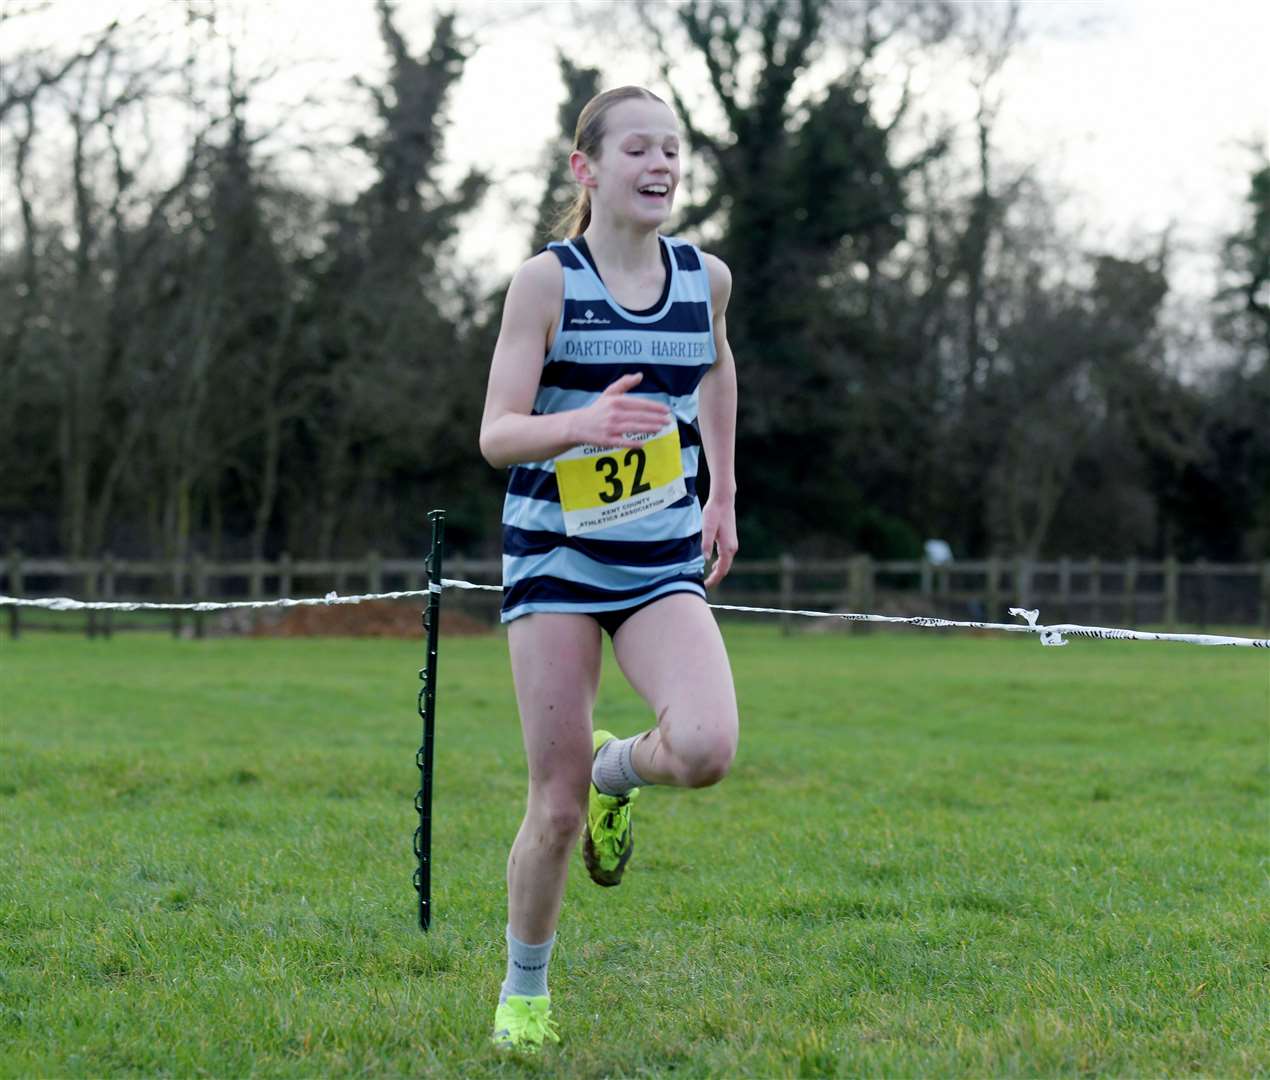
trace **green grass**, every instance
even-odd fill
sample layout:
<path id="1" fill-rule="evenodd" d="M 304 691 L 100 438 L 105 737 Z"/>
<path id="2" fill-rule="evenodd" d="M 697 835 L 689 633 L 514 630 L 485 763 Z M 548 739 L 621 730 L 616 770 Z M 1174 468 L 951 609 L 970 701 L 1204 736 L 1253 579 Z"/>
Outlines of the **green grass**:
<path id="1" fill-rule="evenodd" d="M 597 890 L 575 862 L 552 968 L 553 999 L 565 1042 L 537 1059 L 500 1058 L 487 1043 L 504 957 L 504 863 L 524 799 L 523 760 L 503 638 L 444 640 L 436 769 L 434 932 L 418 933 L 411 882 L 418 643 L 383 641 L 118 638 L 108 642 L 39 634 L 0 644 L 0 1075 L 820 1076 L 1270 1075 L 1270 747 L 1270 663 L 1263 652 L 1107 641 L 1045 650 L 1034 639 L 906 633 L 781 637 L 769 628 L 738 625 L 727 630 L 742 709 L 741 755 L 722 786 L 694 793 L 650 789 L 638 803 L 637 854 L 620 890 Z M 645 710 L 609 663 L 597 715 L 623 734 L 647 724 Z"/>

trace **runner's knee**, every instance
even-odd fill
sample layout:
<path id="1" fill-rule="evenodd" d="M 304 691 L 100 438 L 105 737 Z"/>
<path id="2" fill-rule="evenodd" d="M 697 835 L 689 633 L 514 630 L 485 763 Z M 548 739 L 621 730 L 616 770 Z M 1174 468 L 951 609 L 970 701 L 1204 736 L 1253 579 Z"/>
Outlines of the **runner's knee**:
<path id="1" fill-rule="evenodd" d="M 718 783 L 726 776 L 735 757 L 736 741 L 721 734 L 712 738 L 695 739 L 688 742 L 674 753 L 675 770 L 681 783 L 691 788 L 702 788 Z"/>
<path id="2" fill-rule="evenodd" d="M 581 832 L 585 816 L 585 806 L 570 795 L 561 794 L 542 798 L 531 803 L 529 818 L 535 837 L 543 844 L 554 849 L 569 847 L 576 842 Z"/>

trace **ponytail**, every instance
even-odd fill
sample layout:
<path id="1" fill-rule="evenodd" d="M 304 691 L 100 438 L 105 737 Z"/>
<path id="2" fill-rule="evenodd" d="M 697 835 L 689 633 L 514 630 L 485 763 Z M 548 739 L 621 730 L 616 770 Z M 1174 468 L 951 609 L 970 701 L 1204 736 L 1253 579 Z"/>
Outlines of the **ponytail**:
<path id="1" fill-rule="evenodd" d="M 581 236 L 589 225 L 591 216 L 590 193 L 584 187 L 553 223 L 553 231 L 564 239 Z"/>

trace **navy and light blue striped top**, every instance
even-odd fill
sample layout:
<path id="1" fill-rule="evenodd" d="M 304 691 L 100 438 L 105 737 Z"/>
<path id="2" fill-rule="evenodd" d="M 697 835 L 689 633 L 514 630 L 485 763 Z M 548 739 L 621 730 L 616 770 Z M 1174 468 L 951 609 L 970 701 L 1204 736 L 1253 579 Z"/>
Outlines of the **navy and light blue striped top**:
<path id="1" fill-rule="evenodd" d="M 625 309 L 613 299 L 591 261 L 584 240 L 557 242 L 547 245 L 563 267 L 564 285 L 562 310 L 553 345 L 545 357 L 534 407 L 535 416 L 586 407 L 620 376 L 641 371 L 643 378 L 632 392 L 652 397 L 668 406 L 677 420 L 686 496 L 646 516 L 575 536 L 566 535 L 553 460 L 512 466 L 503 511 L 503 622 L 534 612 L 600 612 L 632 607 L 669 592 L 688 591 L 702 595 L 701 512 L 695 489 L 699 458 L 698 387 L 716 358 L 709 275 L 698 249 L 686 241 L 660 236 L 667 279 L 660 302 L 642 313 Z"/>

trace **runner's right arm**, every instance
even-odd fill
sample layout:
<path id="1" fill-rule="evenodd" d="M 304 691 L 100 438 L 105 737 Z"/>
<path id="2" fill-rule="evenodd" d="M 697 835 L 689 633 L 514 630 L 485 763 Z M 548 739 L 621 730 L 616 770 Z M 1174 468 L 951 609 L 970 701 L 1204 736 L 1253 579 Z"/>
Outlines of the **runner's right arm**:
<path id="1" fill-rule="evenodd" d="M 495 467 L 549 459 L 579 444 L 593 444 L 608 447 L 636 447 L 641 444 L 624 436 L 628 434 L 651 434 L 663 427 L 671 413 L 665 405 L 650 398 L 628 394 L 642 379 L 641 373 L 625 374 L 610 384 L 596 401 L 584 408 L 538 416 L 531 416 L 549 338 L 563 304 L 563 276 L 557 259 L 549 252 L 540 253 L 519 267 L 509 287 L 490 372 L 479 443 L 483 457 Z"/>

